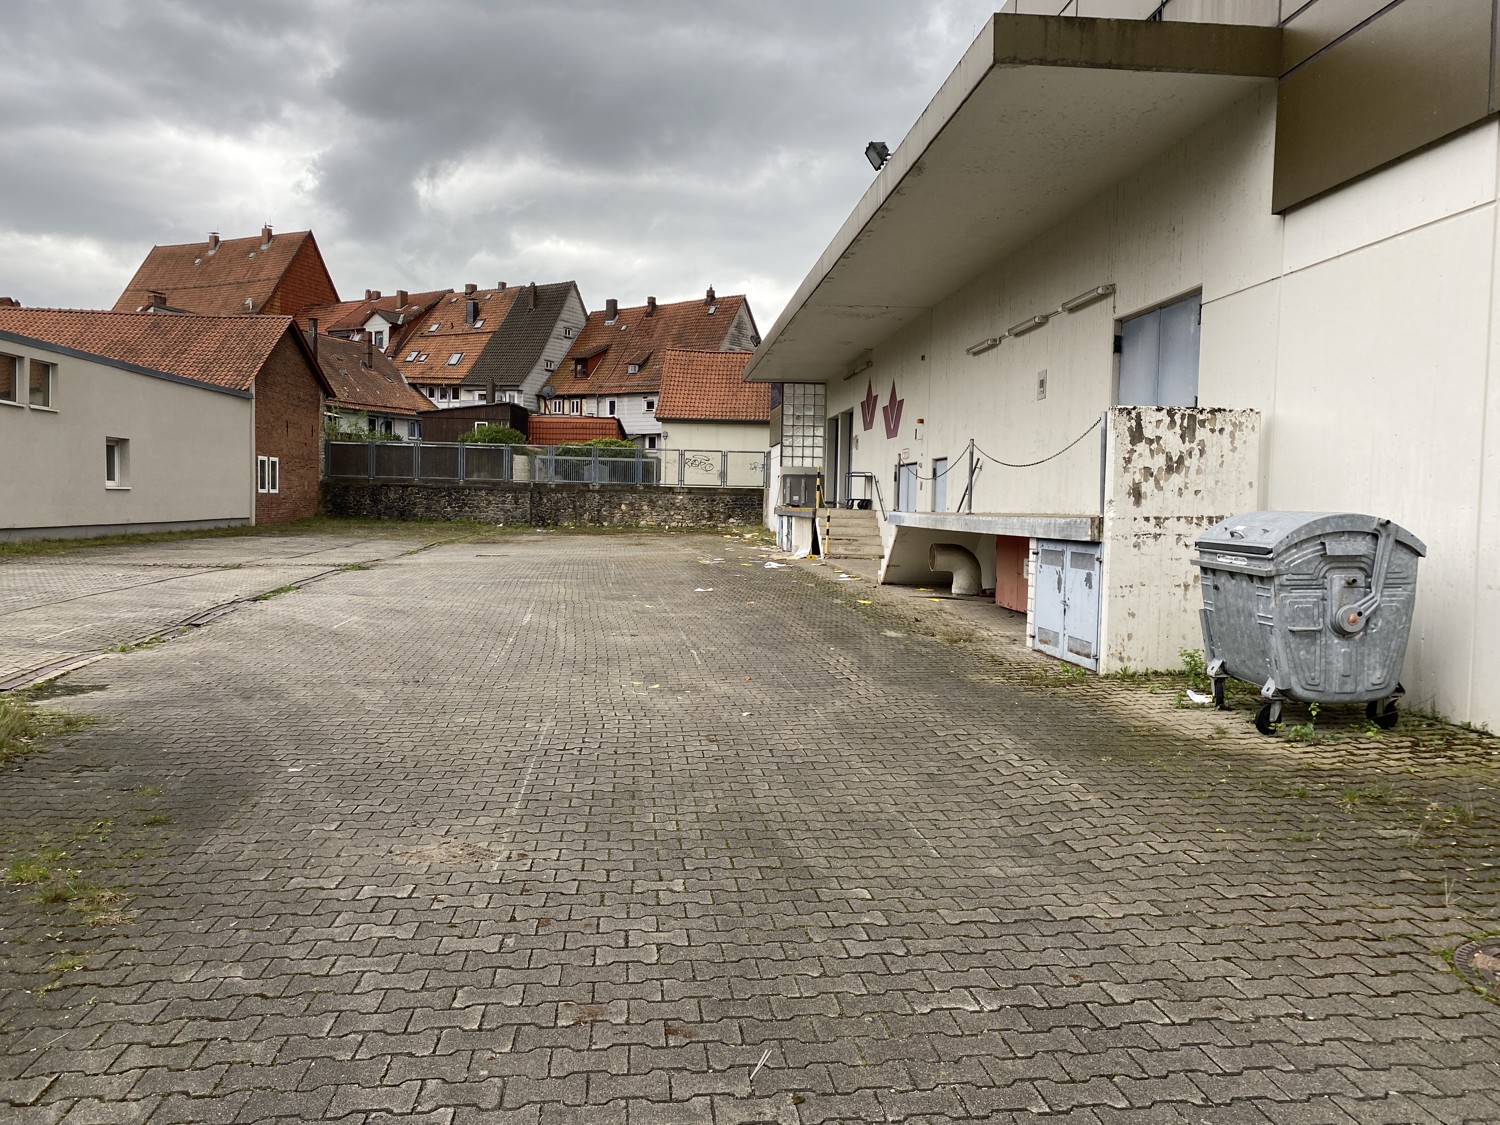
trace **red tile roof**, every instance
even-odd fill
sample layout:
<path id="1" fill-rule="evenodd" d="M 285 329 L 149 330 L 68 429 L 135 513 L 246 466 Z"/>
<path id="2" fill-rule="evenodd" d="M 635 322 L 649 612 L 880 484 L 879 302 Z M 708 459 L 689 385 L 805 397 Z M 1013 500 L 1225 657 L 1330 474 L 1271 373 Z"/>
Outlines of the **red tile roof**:
<path id="1" fill-rule="evenodd" d="M 651 392 L 659 389 L 663 356 L 669 348 L 717 352 L 731 345 L 730 335 L 737 316 L 746 303 L 742 294 L 717 298 L 711 304 L 701 299 L 657 305 L 651 316 L 647 305 L 619 309 L 615 321 L 608 324 L 603 310 L 592 312 L 551 381 L 558 395 L 585 395 Z M 587 373 L 583 378 L 574 373 L 577 360 L 585 360 Z M 640 372 L 630 375 L 629 366 L 640 364 Z"/>
<path id="2" fill-rule="evenodd" d="M 338 296 L 310 230 L 272 235 L 268 241 L 262 235 L 220 241 L 215 247 L 208 242 L 153 247 L 116 303 L 114 312 L 135 312 L 149 305 L 151 291 L 163 294 L 169 307 L 206 315 L 260 314 L 293 315 L 310 305 L 337 302 Z"/>
<path id="3" fill-rule="evenodd" d="M 664 355 L 660 393 L 655 413 L 660 420 L 768 422 L 770 409 L 770 383 L 744 383 L 742 375 L 751 352 L 733 352 L 671 350 Z"/>
<path id="4" fill-rule="evenodd" d="M 316 353 L 319 366 L 333 392 L 331 397 L 337 405 L 356 410 L 413 417 L 436 408 L 425 397 L 407 385 L 393 363 L 366 341 L 353 341 L 320 335 L 317 340 Z"/>
<path id="5" fill-rule="evenodd" d="M 506 314 L 524 287 L 512 286 L 505 289 L 478 290 L 469 296 L 461 292 L 447 294 L 417 322 L 392 359 L 409 384 L 441 386 L 461 383 L 472 370 L 489 340 L 500 328 Z M 466 317 L 466 300 L 477 301 L 476 325 L 467 324 Z"/>
<path id="6" fill-rule="evenodd" d="M 251 389 L 255 379 L 278 344 L 290 333 L 306 355 L 306 347 L 289 316 L 210 316 L 0 307 L 0 329 L 21 335 L 194 380 L 243 391 Z"/>
<path id="7" fill-rule="evenodd" d="M 598 438 L 622 438 L 626 436 L 621 422 L 616 418 L 533 414 L 528 420 L 528 440 L 535 445 L 554 445 L 586 441 Z"/>
<path id="8" fill-rule="evenodd" d="M 297 314 L 298 325 L 305 330 L 310 319 L 317 319 L 320 333 L 339 334 L 361 330 L 371 317 L 378 312 L 391 324 L 408 325 L 432 308 L 441 299 L 452 294 L 452 289 L 409 294 L 405 303 L 399 303 L 395 294 L 372 298 L 308 307 Z M 392 332 L 392 341 L 400 338 L 401 332 Z"/>

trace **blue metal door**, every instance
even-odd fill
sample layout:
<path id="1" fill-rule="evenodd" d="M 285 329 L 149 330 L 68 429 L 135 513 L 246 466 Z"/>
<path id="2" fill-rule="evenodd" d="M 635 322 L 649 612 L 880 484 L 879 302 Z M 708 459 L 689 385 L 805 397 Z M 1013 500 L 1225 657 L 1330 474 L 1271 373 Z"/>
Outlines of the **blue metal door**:
<path id="1" fill-rule="evenodd" d="M 1038 540 L 1033 599 L 1034 648 L 1097 672 L 1100 607 L 1101 554 L 1099 544 L 1064 541 Z"/>

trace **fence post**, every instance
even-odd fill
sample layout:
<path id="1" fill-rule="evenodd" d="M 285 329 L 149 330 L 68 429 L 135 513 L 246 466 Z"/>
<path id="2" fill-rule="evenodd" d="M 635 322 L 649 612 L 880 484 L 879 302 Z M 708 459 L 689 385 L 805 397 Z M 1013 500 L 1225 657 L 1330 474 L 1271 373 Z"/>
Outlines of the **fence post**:
<path id="1" fill-rule="evenodd" d="M 677 461 L 677 487 L 685 487 L 685 450 L 679 450 Z"/>
<path id="2" fill-rule="evenodd" d="M 368 479 L 374 480 L 376 476 L 376 443 L 370 442 L 367 445 L 367 471 Z"/>
<path id="3" fill-rule="evenodd" d="M 644 485 L 643 460 L 643 448 L 637 445 L 635 457 L 635 474 L 634 483 L 638 486 Z"/>
<path id="4" fill-rule="evenodd" d="M 458 443 L 458 450 L 457 465 L 458 479 L 461 483 L 467 480 L 466 465 L 466 454 L 468 446 L 466 443 Z"/>
<path id="5" fill-rule="evenodd" d="M 727 451 L 721 451 L 720 486 L 727 487 L 728 481 L 728 460 L 729 456 Z"/>
<path id="6" fill-rule="evenodd" d="M 590 483 L 597 484 L 602 483 L 600 479 L 600 451 L 597 446 L 592 448 L 591 452 L 590 471 Z"/>
<path id="7" fill-rule="evenodd" d="M 763 488 L 769 489 L 771 481 L 770 466 L 769 458 L 770 456 L 769 451 L 762 455 L 762 468 Z"/>
<path id="8" fill-rule="evenodd" d="M 556 467 L 555 462 L 556 450 L 556 446 L 547 446 L 547 481 L 551 483 L 556 481 Z"/>
<path id="9" fill-rule="evenodd" d="M 412 474 L 414 480 L 419 481 L 422 479 L 422 442 L 413 443 Z"/>
<path id="10" fill-rule="evenodd" d="M 513 465 L 514 447 L 506 444 L 502 449 L 501 479 L 508 483 L 513 483 Z"/>

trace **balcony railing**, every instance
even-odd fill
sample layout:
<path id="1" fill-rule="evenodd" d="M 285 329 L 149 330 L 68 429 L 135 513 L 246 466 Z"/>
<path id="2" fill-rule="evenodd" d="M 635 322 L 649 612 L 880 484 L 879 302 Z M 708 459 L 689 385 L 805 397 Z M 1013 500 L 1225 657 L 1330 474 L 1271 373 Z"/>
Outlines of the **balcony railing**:
<path id="1" fill-rule="evenodd" d="M 381 442 L 332 442 L 325 442 L 324 473 L 326 479 L 468 483 L 525 483 L 641 485 L 668 487 L 767 487 L 769 471 L 768 455 L 765 451 L 580 449 L 576 446 L 549 447 L 468 443 Z"/>

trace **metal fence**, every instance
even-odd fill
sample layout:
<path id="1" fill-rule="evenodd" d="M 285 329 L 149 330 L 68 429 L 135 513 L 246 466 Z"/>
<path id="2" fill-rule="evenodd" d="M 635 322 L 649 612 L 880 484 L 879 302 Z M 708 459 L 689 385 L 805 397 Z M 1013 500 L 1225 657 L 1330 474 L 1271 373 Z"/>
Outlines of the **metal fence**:
<path id="1" fill-rule="evenodd" d="M 582 449 L 578 446 L 548 447 L 467 443 L 385 442 L 348 442 L 326 441 L 324 475 L 330 479 L 411 480 L 442 482 L 617 484 L 674 487 L 766 487 L 769 482 L 769 454 L 763 451 Z"/>

